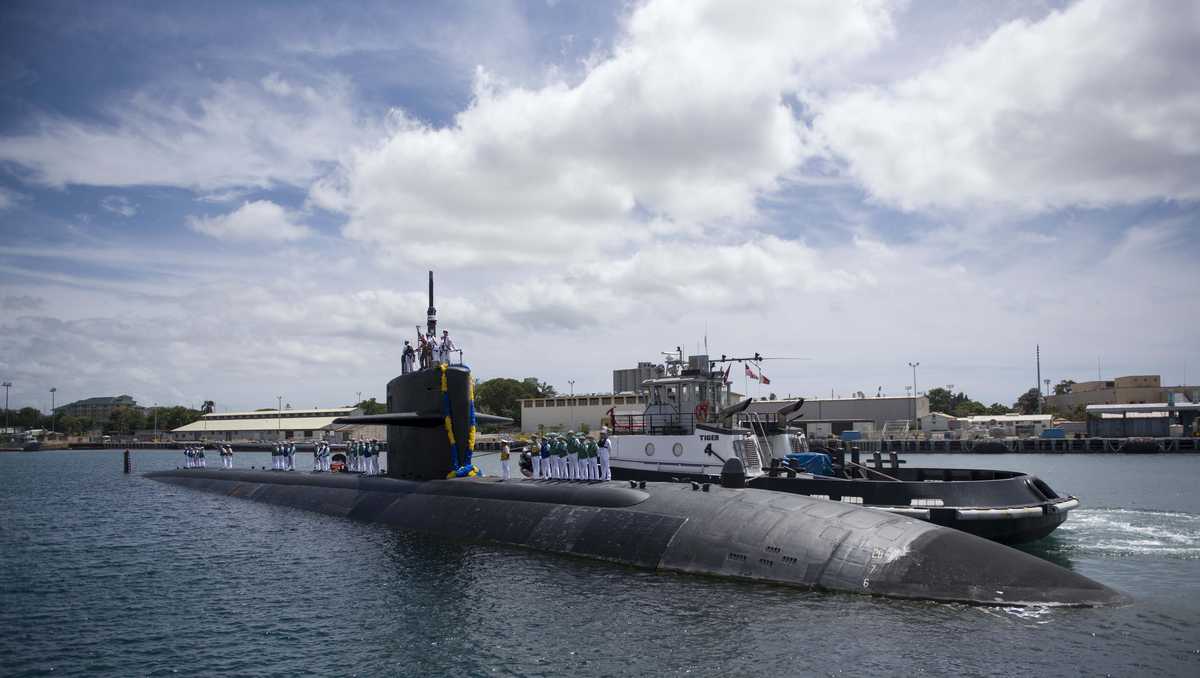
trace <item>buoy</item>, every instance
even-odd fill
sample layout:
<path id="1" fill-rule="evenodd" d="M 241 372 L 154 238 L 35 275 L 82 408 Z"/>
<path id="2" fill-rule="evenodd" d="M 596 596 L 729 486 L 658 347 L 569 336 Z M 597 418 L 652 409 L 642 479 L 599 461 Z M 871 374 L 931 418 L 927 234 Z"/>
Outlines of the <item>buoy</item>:
<path id="1" fill-rule="evenodd" d="M 132 456 L 130 450 L 126 449 L 123 456 L 124 458 L 124 473 L 128 474 L 132 473 Z"/>

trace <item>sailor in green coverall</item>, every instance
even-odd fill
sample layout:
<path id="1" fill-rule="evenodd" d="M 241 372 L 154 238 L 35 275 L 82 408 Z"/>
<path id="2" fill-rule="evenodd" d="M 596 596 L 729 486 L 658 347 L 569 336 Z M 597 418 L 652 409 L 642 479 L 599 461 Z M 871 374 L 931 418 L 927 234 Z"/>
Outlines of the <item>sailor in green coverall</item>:
<path id="1" fill-rule="evenodd" d="M 568 478 L 571 480 L 580 480 L 580 466 L 579 459 L 581 450 L 581 446 L 578 438 L 574 431 L 568 431 L 566 442 L 568 462 Z"/>
<path id="2" fill-rule="evenodd" d="M 553 448 L 554 453 L 556 456 L 556 469 L 557 473 L 556 477 L 560 479 L 568 479 L 567 460 L 567 448 L 566 441 L 560 436 L 556 435 Z"/>
<path id="3" fill-rule="evenodd" d="M 586 450 L 588 458 L 587 473 L 587 479 L 592 480 L 599 480 L 599 470 L 597 462 L 598 451 L 598 447 L 596 443 L 591 437 L 586 437 L 585 442 Z"/>

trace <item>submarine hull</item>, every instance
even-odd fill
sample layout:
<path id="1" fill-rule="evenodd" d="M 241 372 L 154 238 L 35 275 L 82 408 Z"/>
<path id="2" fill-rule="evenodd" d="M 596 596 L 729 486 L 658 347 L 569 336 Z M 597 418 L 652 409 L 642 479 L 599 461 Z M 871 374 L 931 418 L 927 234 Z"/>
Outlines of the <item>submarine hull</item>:
<path id="1" fill-rule="evenodd" d="M 500 483 L 483 477 L 419 482 L 394 478 L 208 469 L 180 469 L 146 474 L 149 478 L 193 489 L 437 534 L 453 539 L 500 543 L 660 570 L 773 582 L 814 589 L 991 605 L 1049 605 L 1098 606 L 1125 602 L 1123 595 L 1092 580 L 1025 553 L 971 535 L 894 514 L 804 496 L 761 490 L 712 487 L 710 492 L 694 491 L 690 485 L 650 483 L 642 490 L 615 483 L 578 483 L 530 480 Z"/>

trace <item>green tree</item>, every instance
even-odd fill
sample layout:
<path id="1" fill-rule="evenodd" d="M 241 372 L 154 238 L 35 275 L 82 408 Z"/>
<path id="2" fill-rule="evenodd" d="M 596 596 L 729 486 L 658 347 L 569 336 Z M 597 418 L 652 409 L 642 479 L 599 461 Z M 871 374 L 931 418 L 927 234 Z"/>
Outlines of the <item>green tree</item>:
<path id="1" fill-rule="evenodd" d="M 1054 386 L 1054 395 L 1060 395 L 1071 392 L 1072 386 L 1076 383 L 1074 380 L 1064 379 Z"/>
<path id="2" fill-rule="evenodd" d="M 987 414 L 987 408 L 980 402 L 968 399 L 964 399 L 957 402 L 952 413 L 959 417 L 974 416 Z"/>
<path id="3" fill-rule="evenodd" d="M 1012 413 L 1012 409 L 1007 406 L 995 402 L 986 408 L 986 414 L 997 415 L 1008 414 Z"/>
<path id="4" fill-rule="evenodd" d="M 951 413 L 955 410 L 952 402 L 953 394 L 945 388 L 937 387 L 929 390 L 926 394 L 928 398 L 930 412 L 936 412 Z"/>
<path id="5" fill-rule="evenodd" d="M 1022 394 L 1014 405 L 1014 409 L 1018 410 L 1022 414 L 1033 414 L 1037 413 L 1041 395 L 1038 389 L 1034 388 L 1030 388 L 1029 390 Z"/>
<path id="6" fill-rule="evenodd" d="M 110 415 L 108 429 L 113 432 L 130 434 L 139 429 L 145 428 L 145 418 L 140 411 L 130 407 L 118 407 L 113 409 Z"/>
<path id="7" fill-rule="evenodd" d="M 531 383 L 508 378 L 494 378 L 476 385 L 475 392 L 476 406 L 480 411 L 511 418 L 516 425 L 520 425 L 520 399 L 542 397 L 545 392 L 542 384 L 535 388 Z"/>
<path id="8" fill-rule="evenodd" d="M 365 415 L 385 414 L 387 410 L 385 405 L 378 403 L 374 397 L 364 400 L 356 404 L 354 407 L 362 410 Z"/>

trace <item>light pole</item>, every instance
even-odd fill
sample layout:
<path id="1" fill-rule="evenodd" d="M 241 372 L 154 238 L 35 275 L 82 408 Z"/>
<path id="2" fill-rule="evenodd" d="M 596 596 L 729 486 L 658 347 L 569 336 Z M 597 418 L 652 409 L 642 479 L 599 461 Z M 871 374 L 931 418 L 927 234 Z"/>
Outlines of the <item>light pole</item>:
<path id="1" fill-rule="evenodd" d="M 362 401 L 362 393 L 363 392 L 359 391 L 355 393 L 357 394 L 357 399 L 355 402 L 355 406 L 359 405 Z"/>
<path id="2" fill-rule="evenodd" d="M 277 440 L 282 440 L 281 427 L 282 396 L 278 394 L 277 399 L 278 403 L 277 408 Z"/>
<path id="3" fill-rule="evenodd" d="M 51 395 L 52 401 L 52 412 L 51 431 L 52 435 L 55 431 L 55 420 L 56 416 L 55 407 L 55 397 L 57 389 L 56 387 L 51 387 L 49 390 Z"/>
<path id="4" fill-rule="evenodd" d="M 3 386 L 5 390 L 5 435 L 9 435 L 9 391 L 13 384 L 9 381 L 4 381 Z"/>
<path id="5" fill-rule="evenodd" d="M 570 389 L 570 404 L 569 417 L 571 421 L 568 422 L 568 429 L 573 429 L 574 425 L 573 421 L 574 413 L 573 415 L 574 407 L 573 387 L 576 380 L 568 380 L 569 385 Z"/>
<path id="6" fill-rule="evenodd" d="M 154 403 L 154 441 L 158 442 L 159 438 L 158 429 L 158 417 L 157 419 L 158 411 L 158 407 L 157 403 Z"/>
<path id="7" fill-rule="evenodd" d="M 1045 386 L 1045 390 L 1044 399 L 1048 398 L 1050 394 L 1050 387 L 1051 379 L 1043 379 Z"/>
<path id="8" fill-rule="evenodd" d="M 917 388 L 916 368 L 921 364 L 919 362 L 908 362 L 908 365 L 912 368 L 913 374 L 913 383 L 912 390 L 913 416 L 914 426 L 917 422 L 916 410 Z"/>

